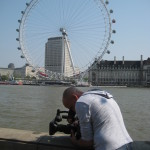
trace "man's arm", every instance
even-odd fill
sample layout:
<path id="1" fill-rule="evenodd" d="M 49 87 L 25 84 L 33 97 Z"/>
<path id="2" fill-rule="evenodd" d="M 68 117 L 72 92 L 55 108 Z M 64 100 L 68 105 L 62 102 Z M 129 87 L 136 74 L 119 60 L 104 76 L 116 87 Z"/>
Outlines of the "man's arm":
<path id="1" fill-rule="evenodd" d="M 88 141 L 81 139 L 77 140 L 73 132 L 71 134 L 71 140 L 74 145 L 85 148 L 92 149 L 93 147 L 93 140 Z"/>
<path id="2" fill-rule="evenodd" d="M 92 126 L 90 120 L 91 115 L 90 113 L 89 106 L 86 104 L 81 102 L 77 102 L 76 105 L 76 113 L 79 119 L 80 128 L 81 134 L 81 139 L 77 140 L 73 132 L 72 135 L 71 140 L 73 144 L 81 147 L 85 147 L 91 149 L 93 146 L 93 131 Z"/>

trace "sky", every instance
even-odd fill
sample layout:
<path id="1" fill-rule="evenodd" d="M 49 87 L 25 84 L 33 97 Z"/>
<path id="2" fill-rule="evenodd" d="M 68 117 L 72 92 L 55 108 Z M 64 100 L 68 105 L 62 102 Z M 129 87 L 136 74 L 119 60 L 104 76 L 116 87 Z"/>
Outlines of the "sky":
<path id="1" fill-rule="evenodd" d="M 150 55 L 150 8 L 149 10 L 150 4 L 150 0 L 109 0 L 108 9 L 113 9 L 114 13 L 111 15 L 111 18 L 116 20 L 116 23 L 112 25 L 112 29 L 116 29 L 116 34 L 112 34 L 112 39 L 115 43 L 107 48 L 112 52 L 104 56 L 103 59 L 109 60 L 113 60 L 115 55 L 117 60 L 121 60 L 123 55 L 125 58 L 125 60 L 140 60 L 140 56 L 143 55 L 143 59 L 147 59 Z M 0 68 L 7 68 L 9 63 L 14 63 L 15 67 L 21 67 L 25 64 L 25 60 L 20 58 L 20 51 L 17 50 L 18 44 L 16 40 L 18 34 L 16 31 L 19 25 L 17 20 L 21 18 L 21 11 L 25 9 L 25 3 L 30 1 L 28 0 L 0 0 Z"/>

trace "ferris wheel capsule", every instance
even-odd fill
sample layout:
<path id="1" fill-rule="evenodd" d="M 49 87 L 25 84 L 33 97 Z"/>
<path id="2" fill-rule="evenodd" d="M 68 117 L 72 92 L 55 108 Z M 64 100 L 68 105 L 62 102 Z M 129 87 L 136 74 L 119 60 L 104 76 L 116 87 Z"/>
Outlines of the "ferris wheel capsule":
<path id="1" fill-rule="evenodd" d="M 116 20 L 114 19 L 113 18 L 112 23 L 116 23 Z"/>
<path id="2" fill-rule="evenodd" d="M 35 71 L 33 68 L 32 72 L 34 73 Z"/>
<path id="3" fill-rule="evenodd" d="M 111 8 L 110 13 L 113 13 L 113 10 Z"/>
<path id="4" fill-rule="evenodd" d="M 19 57 L 24 58 L 26 58 L 22 55 Z"/>
<path id="5" fill-rule="evenodd" d="M 21 50 L 21 48 L 19 47 L 16 49 Z"/>
<path id="6" fill-rule="evenodd" d="M 16 38 L 16 41 L 19 41 L 19 38 Z"/>
<path id="7" fill-rule="evenodd" d="M 21 23 L 21 20 L 18 20 L 19 23 Z"/>
<path id="8" fill-rule="evenodd" d="M 112 30 L 112 33 L 116 33 L 116 30 Z"/>
<path id="9" fill-rule="evenodd" d="M 110 54 L 110 52 L 111 51 L 107 50 L 107 54 Z"/>
<path id="10" fill-rule="evenodd" d="M 26 3 L 26 6 L 29 6 L 29 3 Z"/>
<path id="11" fill-rule="evenodd" d="M 26 12 L 22 11 L 20 12 L 23 14 Z"/>
<path id="12" fill-rule="evenodd" d="M 21 58 L 25 58 L 28 64 L 34 68 L 32 72 L 39 71 L 39 67 L 43 70 L 48 71 L 51 78 L 56 77 L 60 78 L 60 76 L 70 77 L 88 70 L 88 66 L 92 64 L 95 57 L 101 60 L 104 54 L 109 53 L 107 50 L 111 40 L 112 29 L 111 28 L 112 21 L 109 14 L 113 12 L 113 10 L 107 10 L 106 4 L 110 4 L 108 0 L 105 1 L 101 0 L 90 0 L 85 3 L 83 1 L 79 1 L 69 0 L 69 4 L 67 0 L 57 0 L 53 1 L 45 0 L 30 0 L 30 2 L 26 3 L 26 7 L 24 11 L 21 11 L 22 15 L 21 19 L 19 21 L 19 29 L 15 30 L 19 33 L 19 38 L 15 39 L 19 42 L 19 46 L 18 50 L 21 50 L 22 54 Z M 48 63 L 51 61 L 44 61 L 46 57 L 46 48 L 51 43 L 53 47 L 57 47 L 56 43 L 57 43 L 63 46 L 62 51 L 62 59 L 66 58 L 65 61 L 69 63 L 63 63 L 64 65 L 68 65 L 67 67 L 63 66 L 60 67 L 62 71 L 58 72 L 55 71 L 57 66 L 61 64 L 61 66 L 63 61 L 59 62 L 56 62 L 56 66 L 54 71 L 50 69 L 46 63 Z M 56 9 L 60 9 L 60 13 L 55 13 Z M 90 14 L 88 8 L 90 8 L 93 15 Z M 83 14 L 79 13 L 83 8 L 84 10 Z M 43 1 L 46 8 L 40 9 L 44 7 L 43 6 Z M 55 11 L 50 13 L 49 10 Z M 76 20 L 72 18 L 77 17 Z M 69 9 L 72 12 L 68 12 Z M 91 51 L 91 48 L 95 50 Z M 79 55 L 80 52 L 83 55 Z M 101 12 L 103 14 L 98 14 Z M 47 55 L 49 57 L 52 55 Z M 66 71 L 67 73 L 62 72 Z M 77 16 L 76 14 L 80 14 Z"/>
<path id="13" fill-rule="evenodd" d="M 27 63 L 24 65 L 29 66 L 29 64 Z"/>
<path id="14" fill-rule="evenodd" d="M 105 2 L 105 4 L 109 4 L 109 1 L 107 0 Z"/>
<path id="15" fill-rule="evenodd" d="M 114 44 L 114 41 L 112 39 L 110 43 L 113 44 Z"/>

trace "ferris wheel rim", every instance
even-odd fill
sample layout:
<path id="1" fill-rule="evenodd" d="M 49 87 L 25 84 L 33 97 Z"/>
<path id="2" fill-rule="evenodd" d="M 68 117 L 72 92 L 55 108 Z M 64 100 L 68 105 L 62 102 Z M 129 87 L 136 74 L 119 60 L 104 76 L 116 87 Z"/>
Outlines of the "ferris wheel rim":
<path id="1" fill-rule="evenodd" d="M 21 12 L 22 14 L 21 20 L 18 22 L 20 23 L 19 26 L 19 45 L 23 55 L 24 56 L 26 60 L 29 64 L 31 66 L 35 69 L 36 68 L 32 62 L 32 61 L 27 54 L 26 50 L 24 46 L 23 37 L 23 31 L 24 23 L 30 10 L 34 7 L 39 0 L 31 0 L 30 3 L 26 3 L 26 7 L 24 11 Z"/>
<path id="2" fill-rule="evenodd" d="M 25 22 L 28 16 L 28 14 L 30 11 L 32 9 L 37 5 L 40 0 L 31 0 L 30 3 L 26 3 L 26 9 L 22 12 L 22 16 L 20 21 L 19 30 L 19 45 L 22 52 L 22 54 L 25 58 L 27 62 L 28 62 L 30 66 L 32 66 L 35 70 L 39 68 L 32 62 L 32 58 L 29 57 L 24 45 L 23 29 L 24 27 Z M 103 51 L 99 57 L 98 55 L 97 59 L 100 61 L 104 55 L 107 51 L 107 49 L 109 45 L 111 38 L 111 30 L 112 32 L 111 23 L 111 18 L 108 10 L 106 6 L 106 5 L 103 0 L 92 0 L 98 3 L 99 2 L 103 5 L 103 9 L 104 8 L 107 15 L 107 17 L 109 21 L 108 20 L 109 24 L 108 22 L 109 28 L 108 26 L 109 31 L 107 31 L 108 35 L 108 37 L 106 34 L 107 37 L 103 39 L 103 42 L 104 44 L 106 39 L 107 41 L 104 48 L 103 47 Z M 84 66 L 88 67 L 91 63 L 92 64 L 95 58 L 93 58 L 89 63 Z M 88 68 L 83 72 L 86 72 L 90 70 L 90 66 L 89 68 Z M 101 48 L 100 49 L 97 53 L 96 55 L 100 52 Z M 61 74 L 62 76 L 64 75 L 62 74 Z M 57 74 L 59 74 L 58 72 Z M 105 20 L 105 17 L 104 18 Z M 106 26 L 105 27 L 106 29 Z"/>

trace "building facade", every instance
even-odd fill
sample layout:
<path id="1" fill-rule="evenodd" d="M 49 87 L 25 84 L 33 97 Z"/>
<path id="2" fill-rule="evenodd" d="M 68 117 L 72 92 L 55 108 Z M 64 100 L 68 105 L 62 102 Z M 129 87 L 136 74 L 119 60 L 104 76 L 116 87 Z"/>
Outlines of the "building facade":
<path id="1" fill-rule="evenodd" d="M 0 77 L 3 76 L 3 75 L 9 77 L 7 78 L 11 78 L 13 76 L 14 72 L 14 68 L 15 68 L 13 63 L 10 63 L 8 66 L 8 68 L 0 68 Z"/>
<path id="2" fill-rule="evenodd" d="M 14 77 L 17 77 L 24 78 L 28 76 L 29 77 L 36 77 L 36 73 L 38 72 L 33 72 L 32 70 L 34 69 L 30 66 L 24 66 L 20 68 L 15 68 L 14 71 L 14 75 L 13 73 Z"/>
<path id="3" fill-rule="evenodd" d="M 29 66 L 24 66 L 20 68 L 0 68 L 0 76 L 4 76 L 2 75 L 8 76 L 9 79 L 12 79 L 13 77 L 18 78 L 24 78 L 28 76 L 32 77 L 36 77 L 36 73 L 38 72 L 32 72 L 33 68 Z"/>
<path id="4" fill-rule="evenodd" d="M 120 85 L 133 86 L 137 86 L 141 85 L 142 86 L 146 86 L 150 84 L 150 58 L 146 59 L 148 60 L 143 60 L 142 56 L 141 54 L 141 59 L 138 61 L 132 61 L 124 60 L 124 56 L 123 59 L 121 61 L 117 61 L 115 56 L 114 61 L 111 61 L 103 60 L 99 63 L 95 61 L 92 65 L 92 69 L 89 72 L 89 82 L 93 85 L 99 85 L 97 86 L 104 85 Z"/>
<path id="5" fill-rule="evenodd" d="M 8 68 L 0 68 L 0 76 L 4 76 L 2 75 L 9 76 L 7 77 L 13 76 L 14 72 L 14 69 Z"/>
<path id="6" fill-rule="evenodd" d="M 73 68 L 73 66 L 71 60 L 71 55 L 68 47 L 70 47 L 69 41 L 65 41 L 67 40 L 63 37 L 52 37 L 54 38 L 49 38 L 48 41 L 45 46 L 45 69 L 54 72 L 61 73 L 68 77 L 72 76 L 74 71 Z M 68 46 L 67 44 L 68 42 Z"/>

